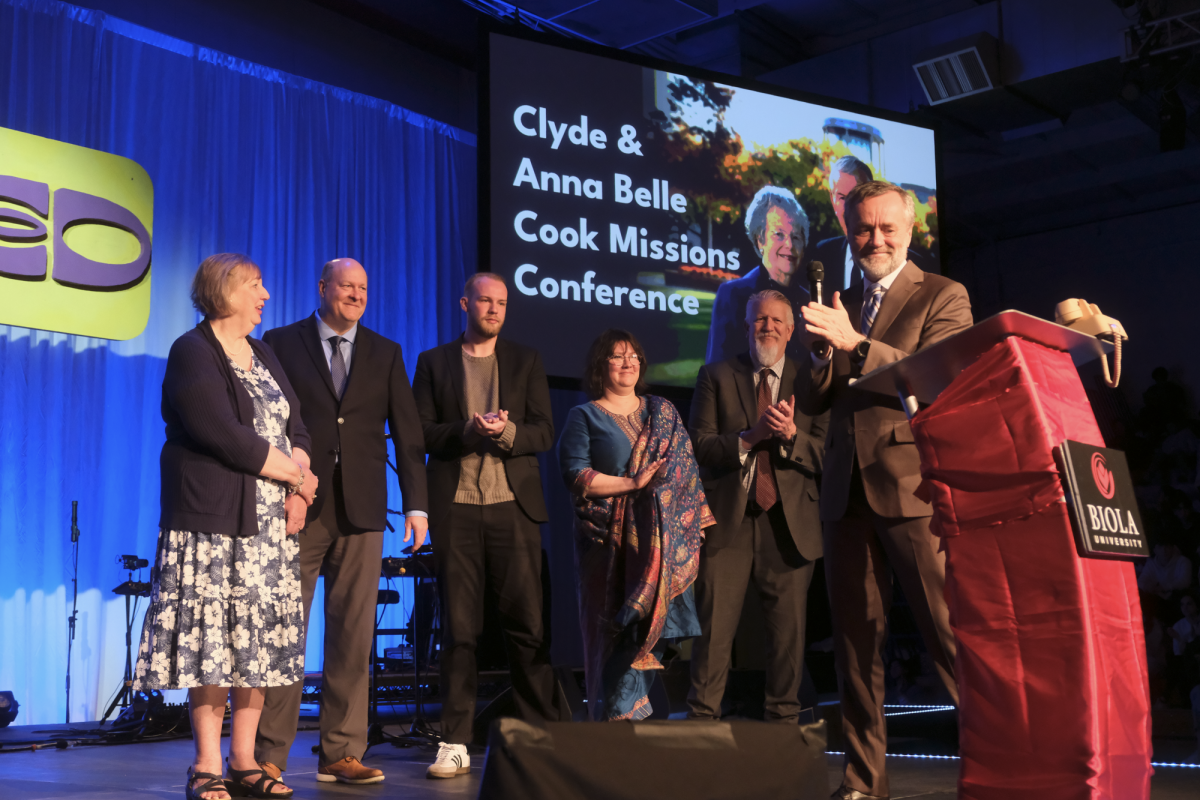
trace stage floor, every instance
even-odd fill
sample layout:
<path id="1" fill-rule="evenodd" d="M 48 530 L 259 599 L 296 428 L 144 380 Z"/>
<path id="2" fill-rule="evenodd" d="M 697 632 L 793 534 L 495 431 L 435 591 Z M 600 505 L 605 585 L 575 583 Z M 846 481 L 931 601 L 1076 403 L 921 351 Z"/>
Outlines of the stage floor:
<path id="1" fill-rule="evenodd" d="M 146 798 L 178 798 L 182 796 L 186 768 L 193 752 L 190 739 L 114 746 L 78 746 L 63 750 L 0 751 L 0 774 L 4 774 L 2 796 L 30 800 Z M 372 749 L 365 760 L 368 765 L 384 770 L 388 780 L 376 786 L 354 786 L 316 782 L 317 756 L 310 751 L 317 741 L 316 730 L 301 731 L 294 746 L 287 778 L 297 798 L 379 798 L 400 796 L 410 800 L 476 796 L 483 764 L 483 748 L 472 748 L 472 773 L 462 778 L 438 781 L 425 779 L 425 768 L 434 756 L 432 750 L 381 745 Z M 889 757 L 893 799 L 952 800 L 956 797 L 957 761 Z M 1152 800 L 1195 800 L 1200 794 L 1200 769 L 1161 768 L 1152 780 Z M 829 755 L 828 759 L 830 790 L 838 784 L 841 756 Z M 918 752 L 920 743 L 907 741 L 909 752 Z M 4 731 L 10 740 L 19 730 Z M 1182 740 L 1169 749 L 1185 747 Z M 28 726 L 29 733 L 44 726 Z"/>

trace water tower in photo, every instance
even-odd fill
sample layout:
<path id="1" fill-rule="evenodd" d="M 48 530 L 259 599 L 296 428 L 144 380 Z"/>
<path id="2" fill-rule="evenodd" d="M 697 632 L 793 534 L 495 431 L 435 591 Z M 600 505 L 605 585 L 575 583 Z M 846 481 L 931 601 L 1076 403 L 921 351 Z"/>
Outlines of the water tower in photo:
<path id="1" fill-rule="evenodd" d="M 846 145 L 854 156 L 871 165 L 875 178 L 886 180 L 886 167 L 884 155 L 884 140 L 880 131 L 871 125 L 847 119 L 826 118 L 822 130 L 827 138 L 834 139 Z"/>

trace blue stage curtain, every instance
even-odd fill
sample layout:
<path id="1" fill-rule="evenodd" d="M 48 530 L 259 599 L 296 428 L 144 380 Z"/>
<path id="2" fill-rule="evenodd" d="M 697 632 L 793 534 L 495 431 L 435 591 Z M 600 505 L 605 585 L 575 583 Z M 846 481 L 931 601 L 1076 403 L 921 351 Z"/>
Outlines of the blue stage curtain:
<path id="1" fill-rule="evenodd" d="M 110 590 L 127 578 L 113 559 L 124 552 L 153 559 L 159 509 L 158 455 L 164 436 L 159 404 L 166 355 L 173 340 L 199 321 L 187 298 L 191 278 L 201 258 L 219 251 L 246 252 L 261 266 L 270 297 L 261 330 L 293 322 L 315 310 L 318 269 L 328 258 L 351 255 L 364 263 L 370 276 L 370 298 L 364 324 L 402 343 L 411 372 L 418 353 L 458 334 L 463 328 L 457 301 L 465 275 L 475 270 L 475 136 L 382 101 L 246 62 L 67 4 L 26 0 L 0 0 L 0 126 L 125 156 L 144 166 L 155 186 L 151 318 L 144 334 L 124 343 L 0 325 L 0 690 L 14 690 L 22 708 L 17 724 L 63 721 L 70 587 L 70 503 L 79 500 L 79 621 L 72 659 L 71 720 L 97 719 L 119 686 L 124 660 L 124 608 Z M 314 625 L 308 653 L 319 652 L 321 628 Z M 393 534 L 384 551 L 397 554 L 403 543 Z M 393 477 L 392 509 L 403 503 Z M 389 624 L 405 624 L 399 610 Z"/>

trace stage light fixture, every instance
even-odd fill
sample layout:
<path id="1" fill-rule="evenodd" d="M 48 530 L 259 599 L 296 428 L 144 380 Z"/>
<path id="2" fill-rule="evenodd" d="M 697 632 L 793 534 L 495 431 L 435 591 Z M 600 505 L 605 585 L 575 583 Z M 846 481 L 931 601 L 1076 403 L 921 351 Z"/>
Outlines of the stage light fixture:
<path id="1" fill-rule="evenodd" d="M 19 709 L 19 704 L 11 691 L 4 691 L 0 693 L 0 728 L 6 727 L 15 720 Z"/>

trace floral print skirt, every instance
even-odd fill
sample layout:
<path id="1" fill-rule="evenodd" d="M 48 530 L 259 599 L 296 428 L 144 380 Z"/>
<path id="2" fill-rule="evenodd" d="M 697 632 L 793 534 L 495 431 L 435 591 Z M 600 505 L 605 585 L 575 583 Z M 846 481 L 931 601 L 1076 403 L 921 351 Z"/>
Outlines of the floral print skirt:
<path id="1" fill-rule="evenodd" d="M 180 531 L 160 531 L 153 595 L 143 628 L 135 680 L 135 690 L 192 688 L 201 686 L 266 687 L 287 685 L 303 679 L 304 643 L 297 538 L 286 536 L 282 526 L 260 525 L 260 535 L 248 538 Z"/>

